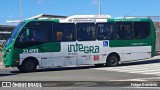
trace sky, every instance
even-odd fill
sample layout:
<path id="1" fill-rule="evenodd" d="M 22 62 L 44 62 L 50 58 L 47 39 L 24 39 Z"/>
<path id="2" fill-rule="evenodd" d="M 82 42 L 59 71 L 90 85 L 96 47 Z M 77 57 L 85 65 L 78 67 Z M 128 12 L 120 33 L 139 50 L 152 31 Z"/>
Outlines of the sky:
<path id="1" fill-rule="evenodd" d="M 98 13 L 98 0 L 22 0 L 22 5 L 23 19 L 24 19 L 41 14 L 62 15 L 66 16 L 79 15 L 97 15 Z M 110 15 L 113 17 L 111 18 L 121 17 L 126 15 L 129 16 L 160 16 L 160 0 L 101 0 L 101 14 Z M 20 18 L 20 0 L 1 0 L 0 5 L 0 24 L 10 24 L 5 22 L 7 21 L 5 20 L 19 20 Z"/>

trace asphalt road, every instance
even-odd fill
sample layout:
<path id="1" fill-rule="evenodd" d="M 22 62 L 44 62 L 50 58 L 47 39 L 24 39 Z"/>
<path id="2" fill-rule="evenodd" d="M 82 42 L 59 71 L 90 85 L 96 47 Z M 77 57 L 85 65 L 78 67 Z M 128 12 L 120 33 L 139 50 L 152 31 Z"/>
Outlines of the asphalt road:
<path id="1" fill-rule="evenodd" d="M 24 82 L 29 81 L 45 81 L 50 82 L 50 84 L 56 83 L 55 87 L 52 87 L 58 89 L 60 88 L 57 87 L 62 87 L 64 86 L 62 85 L 67 86 L 64 84 L 69 83 L 66 89 L 73 90 L 71 89 L 81 90 L 83 86 L 87 90 L 87 88 L 92 90 L 95 88 L 98 88 L 94 90 L 97 90 L 99 88 L 106 90 L 116 90 L 114 89 L 118 88 L 118 90 L 139 90 L 139 88 L 147 90 L 156 90 L 160 89 L 160 88 L 156 87 L 157 88 L 147 87 L 143 88 L 139 87 L 130 87 L 131 85 L 131 83 L 141 83 L 145 82 L 146 83 L 150 83 L 154 82 L 158 83 L 158 86 L 160 86 L 160 75 L 156 74 L 150 74 L 136 73 L 132 73 L 128 72 L 130 70 L 125 70 L 126 72 L 120 70 L 118 71 L 114 71 L 118 68 L 129 69 L 127 68 L 133 67 L 131 68 L 137 67 L 135 68 L 139 67 L 143 66 L 143 67 L 156 65 L 156 67 L 158 67 L 160 60 L 149 60 L 151 61 L 134 62 L 135 63 L 122 64 L 116 67 L 105 67 L 85 66 L 73 67 L 57 68 L 39 69 L 35 72 L 27 73 L 22 73 L 16 68 L 1 68 L 0 71 L 0 81 L 20 81 Z M 78 88 L 75 88 L 72 86 L 76 85 L 78 84 Z M 61 84 L 57 84 L 58 81 Z M 79 85 L 79 82 L 80 83 L 82 84 Z M 114 87 L 113 89 L 110 87 Z M 139 72 L 143 72 L 143 69 L 142 71 Z M 90 88 L 90 89 L 88 88 L 89 86 Z M 61 88 L 61 89 L 62 90 L 64 89 Z M 110 69 L 112 70 L 108 70 L 109 69 Z"/>

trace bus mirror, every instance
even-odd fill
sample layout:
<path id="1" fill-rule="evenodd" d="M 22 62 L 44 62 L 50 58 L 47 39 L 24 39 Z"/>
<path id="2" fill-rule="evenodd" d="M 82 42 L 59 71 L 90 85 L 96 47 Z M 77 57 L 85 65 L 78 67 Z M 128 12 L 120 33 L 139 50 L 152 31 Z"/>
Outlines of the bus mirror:
<path id="1" fill-rule="evenodd" d="M 29 29 L 26 29 L 26 34 L 28 38 L 29 35 Z"/>

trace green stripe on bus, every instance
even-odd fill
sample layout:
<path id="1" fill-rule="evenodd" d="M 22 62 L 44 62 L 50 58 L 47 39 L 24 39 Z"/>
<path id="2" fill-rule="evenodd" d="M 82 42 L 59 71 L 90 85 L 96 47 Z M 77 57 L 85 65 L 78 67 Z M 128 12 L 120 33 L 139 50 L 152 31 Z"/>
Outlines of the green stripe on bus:
<path id="1" fill-rule="evenodd" d="M 152 44 L 151 39 L 146 39 L 148 40 L 110 40 L 109 43 L 110 41 L 109 46 L 112 47 L 124 47 L 137 46 L 150 46 Z"/>

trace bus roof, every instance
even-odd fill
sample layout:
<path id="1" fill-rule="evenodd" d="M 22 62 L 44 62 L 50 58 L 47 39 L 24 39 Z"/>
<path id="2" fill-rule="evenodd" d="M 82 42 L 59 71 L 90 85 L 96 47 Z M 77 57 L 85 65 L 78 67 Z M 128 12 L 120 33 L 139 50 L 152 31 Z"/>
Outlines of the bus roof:
<path id="1" fill-rule="evenodd" d="M 111 16 L 109 15 L 75 15 L 73 16 L 68 17 L 65 19 L 48 19 L 50 18 L 46 19 L 48 18 L 39 19 L 35 19 L 25 20 L 26 22 L 35 21 L 51 21 L 63 23 L 70 23 L 85 22 L 95 22 L 93 23 L 102 22 L 120 22 L 118 21 L 123 22 L 121 21 L 127 22 L 132 21 L 130 22 L 135 21 L 144 21 L 145 22 L 151 20 L 150 18 L 141 18 L 129 17 L 125 18 L 127 17 L 117 18 L 111 18 Z"/>
<path id="2" fill-rule="evenodd" d="M 112 19 L 108 19 L 108 22 L 124 22 L 122 21 L 127 22 L 137 22 L 140 21 L 138 22 L 142 21 L 146 22 L 152 19 L 148 18 L 139 18 L 131 17 L 127 18 L 123 17 L 124 18 L 118 18 Z"/>

